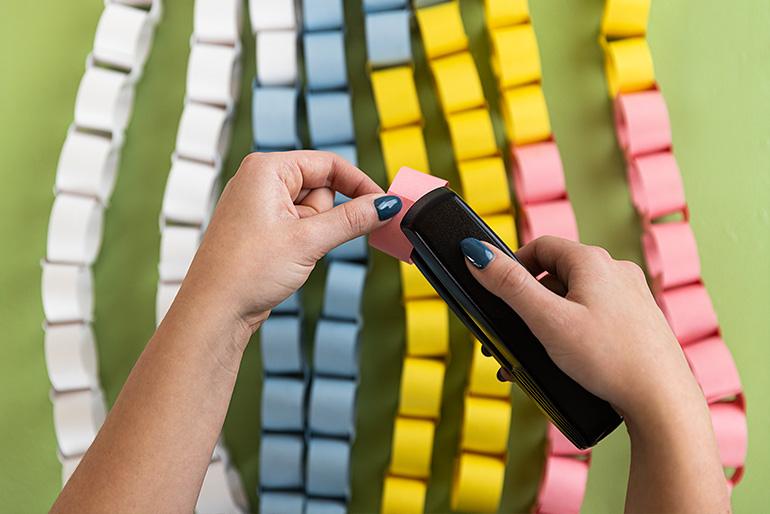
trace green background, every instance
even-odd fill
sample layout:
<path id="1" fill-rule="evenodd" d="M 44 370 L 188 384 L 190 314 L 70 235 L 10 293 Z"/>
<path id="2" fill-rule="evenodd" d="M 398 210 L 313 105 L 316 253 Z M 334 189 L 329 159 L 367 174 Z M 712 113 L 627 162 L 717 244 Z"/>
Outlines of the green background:
<path id="1" fill-rule="evenodd" d="M 770 358 L 770 212 L 770 5 L 764 0 L 695 0 L 668 2 L 658 0 L 652 8 L 649 37 L 658 78 L 669 105 L 676 148 L 702 258 L 703 273 L 722 323 L 723 334 L 735 357 L 748 396 L 750 440 L 747 475 L 732 497 L 736 512 L 754 512 L 766 506 L 770 464 L 769 428 Z M 49 507 L 60 487 L 44 357 L 39 278 L 58 154 L 73 116 L 74 99 L 103 3 L 41 0 L 33 2 L 4 2 L 0 28 L 0 286 L 0 511 L 41 512 Z M 107 214 L 103 250 L 96 266 L 96 322 L 102 381 L 109 402 L 113 402 L 132 365 L 153 330 L 159 244 L 158 215 L 183 101 L 185 72 L 192 21 L 192 0 L 168 0 L 145 73 L 137 89 L 135 113 L 127 134 L 117 186 Z M 602 69 L 602 56 L 596 37 L 604 0 L 534 0 L 530 6 L 541 49 L 545 91 L 583 241 L 607 247 L 614 256 L 640 262 L 639 225 L 629 203 L 622 158 L 616 144 Z M 353 494 L 350 511 L 378 510 L 382 475 L 387 464 L 403 348 L 403 323 L 394 261 L 377 254 L 366 296 L 357 440 L 353 452 Z M 454 320 L 452 352 L 433 460 L 433 474 L 426 507 L 429 512 L 447 512 L 449 485 L 455 453 L 469 351 L 467 337 Z M 538 412 L 515 391 L 511 443 L 502 511 L 524 511 L 532 504 L 541 470 L 544 426 Z M 258 464 L 260 363 L 257 343 L 247 350 L 225 429 L 226 440 L 254 503 Z M 361 167 L 383 184 L 384 176 L 376 135 L 376 119 L 366 76 L 359 2 L 348 1 L 348 48 Z M 628 465 L 628 439 L 621 428 L 595 450 L 583 512 L 617 512 L 622 509 Z M 433 171 L 457 182 L 446 131 L 426 71 L 419 43 L 416 67 Z M 251 36 L 244 37 L 244 85 L 226 177 L 250 148 L 250 80 L 254 73 L 254 50 Z M 502 139 L 481 16 L 482 0 L 462 1 L 466 25 Z M 319 308 L 322 268 L 307 285 L 308 336 Z"/>

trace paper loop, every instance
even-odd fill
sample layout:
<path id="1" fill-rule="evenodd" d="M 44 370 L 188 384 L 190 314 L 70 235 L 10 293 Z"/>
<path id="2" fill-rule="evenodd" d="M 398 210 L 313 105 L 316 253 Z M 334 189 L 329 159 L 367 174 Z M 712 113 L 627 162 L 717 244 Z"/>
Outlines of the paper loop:
<path id="1" fill-rule="evenodd" d="M 519 86 L 541 80 L 541 66 L 537 41 L 534 30 L 530 23 L 496 29 L 491 31 L 491 52 L 490 61 L 501 89 Z"/>
<path id="2" fill-rule="evenodd" d="M 465 401 L 462 426 L 461 449 L 486 454 L 493 454 L 504 456 L 507 449 L 511 414 L 511 404 L 507 400 L 483 398 L 472 396 L 466 396 Z"/>
<path id="3" fill-rule="evenodd" d="M 550 456 L 546 459 L 543 481 L 540 488 L 535 511 L 539 514 L 579 514 L 581 505 L 584 497 L 588 471 L 588 465 L 586 461 L 568 457 Z"/>
<path id="4" fill-rule="evenodd" d="M 698 281 L 701 274 L 700 261 L 696 241 L 690 225 L 687 221 L 652 224 L 647 226 L 642 238 L 643 248 L 648 271 L 658 287 L 666 289 Z"/>
<path id="5" fill-rule="evenodd" d="M 218 175 L 217 169 L 213 166 L 178 158 L 173 160 L 172 165 L 164 193 L 162 208 L 162 219 L 167 222 L 197 225 L 206 225 L 212 212 L 216 197 L 216 186 Z"/>
<path id="6" fill-rule="evenodd" d="M 196 0 L 194 6 L 194 39 L 201 42 L 237 46 L 240 42 L 240 28 L 242 24 L 242 3 L 238 0 Z"/>
<path id="7" fill-rule="evenodd" d="M 261 440 L 261 444 L 259 456 L 260 464 L 260 481 L 262 487 L 273 488 L 301 488 L 303 484 L 304 438 L 300 435 L 267 434 L 263 433 Z"/>
<path id="8" fill-rule="evenodd" d="M 221 108 L 189 102 L 184 107 L 177 134 L 176 145 L 176 151 L 178 155 L 184 158 L 210 163 L 217 165 L 221 160 L 229 144 L 230 138 L 230 125 L 227 111 Z"/>
<path id="9" fill-rule="evenodd" d="M 345 503 L 329 500 L 313 499 L 309 499 L 307 503 L 305 514 L 347 514 L 347 509 Z"/>
<path id="10" fill-rule="evenodd" d="M 418 269 L 414 266 L 402 261 L 399 265 L 401 280 L 402 294 L 403 300 L 413 300 L 421 298 L 426 298 L 435 297 L 436 291 Z"/>
<path id="11" fill-rule="evenodd" d="M 412 68 L 408 66 L 397 67 L 374 71 L 371 75 L 371 81 L 374 98 L 382 130 L 420 122 L 422 118 Z"/>
<path id="12" fill-rule="evenodd" d="M 93 333 L 89 324 L 81 323 L 60 325 L 50 325 L 45 327 L 45 356 L 48 375 L 54 390 L 59 392 L 64 391 L 82 389 L 96 389 L 99 385 L 97 352 Z"/>
<path id="13" fill-rule="evenodd" d="M 373 68 L 385 67 L 406 64 L 411 62 L 412 58 L 410 26 L 410 14 L 407 9 L 367 14 L 365 18 L 365 32 L 367 52 L 369 63 Z"/>
<path id="14" fill-rule="evenodd" d="M 243 504 L 238 504 L 238 496 L 243 492 L 234 490 L 231 480 L 233 471 L 229 469 L 226 463 L 222 461 L 216 461 L 209 464 L 197 501 L 195 512 L 201 514 L 217 514 L 223 512 L 229 512 L 238 513 L 242 512 L 246 502 L 245 498 L 240 499 Z M 237 479 L 238 487 L 236 489 L 241 490 L 240 480 Z"/>
<path id="15" fill-rule="evenodd" d="M 511 248 L 518 248 L 518 237 L 517 235 L 515 221 L 512 215 L 508 214 L 498 214 L 496 215 L 489 215 L 485 216 L 484 221 L 500 238 L 505 244 Z"/>
<path id="16" fill-rule="evenodd" d="M 366 265 L 337 261 L 332 261 L 329 265 L 327 274 L 326 287 L 324 295 L 323 314 L 326 317 L 351 320 L 355 321 L 361 318 L 361 304 L 367 271 Z"/>
<path id="17" fill-rule="evenodd" d="M 591 451 L 590 449 L 579 449 L 570 441 L 563 434 L 558 428 L 551 423 L 548 423 L 547 432 L 548 450 L 550 455 L 565 456 L 590 455 Z"/>
<path id="18" fill-rule="evenodd" d="M 196 102 L 207 103 L 229 108 L 236 100 L 239 94 L 241 73 L 240 58 L 240 48 L 200 43 L 196 43 L 192 47 L 189 59 L 186 87 L 188 98 Z"/>
<path id="19" fill-rule="evenodd" d="M 182 282 L 197 251 L 202 235 L 199 227 L 165 226 L 161 232 L 159 275 L 161 281 L 168 282 Z"/>
<path id="20" fill-rule="evenodd" d="M 68 457 L 84 454 L 95 437 L 105 418 L 106 412 L 103 396 L 100 390 L 81 390 L 61 393 L 53 393 L 51 398 L 53 405 L 53 418 L 59 450 L 64 457 Z"/>
<path id="21" fill-rule="evenodd" d="M 488 28 L 491 29 L 519 24 L 529 20 L 528 0 L 485 0 L 485 21 Z"/>
<path id="22" fill-rule="evenodd" d="M 416 15 L 422 37 L 423 44 L 426 55 L 429 60 L 467 49 L 468 41 L 465 32 L 458 1 L 454 0 L 437 5 L 416 10 Z"/>
<path id="23" fill-rule="evenodd" d="M 448 117 L 447 122 L 455 158 L 457 162 L 494 155 L 497 153 L 497 145 L 489 111 L 485 108 L 476 109 L 453 114 Z"/>
<path id="24" fill-rule="evenodd" d="M 314 357 L 313 361 L 315 372 L 332 376 L 353 378 L 357 376 L 359 371 L 358 358 L 359 354 L 358 342 L 360 327 L 357 323 L 320 319 L 316 329 L 314 348 Z"/>
<path id="25" fill-rule="evenodd" d="M 419 357 L 438 357 L 447 355 L 449 347 L 449 313 L 446 303 L 441 299 L 411 300 L 405 303 L 406 346 L 408 355 Z M 432 289 L 431 294 L 435 295 Z"/>
<path id="26" fill-rule="evenodd" d="M 111 140 L 102 136 L 81 132 L 73 127 L 68 133 L 60 155 L 57 169 L 55 190 L 57 194 L 64 192 L 93 196 L 99 199 L 101 203 L 106 204 L 112 193 L 115 182 L 118 157 L 118 148 Z"/>
<path id="27" fill-rule="evenodd" d="M 510 190 L 504 163 L 500 157 L 488 157 L 458 163 L 458 170 L 464 198 L 474 211 L 483 216 L 494 213 L 510 211 L 511 205 Z"/>
<path id="28" fill-rule="evenodd" d="M 384 481 L 381 508 L 381 514 L 418 514 L 424 512 L 425 499 L 427 488 L 425 481 L 395 477 L 397 476 L 387 476 Z"/>
<path id="29" fill-rule="evenodd" d="M 710 298 L 703 284 L 698 283 L 664 291 L 655 296 L 677 339 L 683 345 L 716 334 L 718 330 L 718 321 Z"/>
<path id="30" fill-rule="evenodd" d="M 304 0 L 302 4 L 303 6 L 303 19 L 305 31 L 315 31 L 337 29 L 341 29 L 344 25 L 344 12 L 342 0 Z"/>
<path id="31" fill-rule="evenodd" d="M 675 158 L 671 152 L 662 152 L 629 159 L 628 171 L 629 185 L 633 204 L 643 221 L 648 222 L 659 217 L 679 212 L 684 212 L 684 218 L 688 219 L 687 207 L 681 175 Z"/>
<path id="32" fill-rule="evenodd" d="M 297 374 L 301 373 L 304 367 L 301 338 L 301 322 L 298 316 L 277 316 L 273 315 L 264 322 L 260 329 L 260 345 L 262 354 L 263 368 L 266 373 L 293 373 Z"/>
<path id="33" fill-rule="evenodd" d="M 399 411 L 402 415 L 434 419 L 438 419 L 440 411 L 444 378 L 446 365 L 441 361 L 430 359 L 407 357 L 404 361 L 401 379 Z"/>
<path id="34" fill-rule="evenodd" d="M 404 8 L 408 6 L 408 0 L 363 0 L 363 9 L 365 13 L 372 13 L 391 9 Z"/>
<path id="35" fill-rule="evenodd" d="M 78 91 L 75 104 L 75 124 L 78 128 L 82 128 L 111 133 L 114 138 L 120 139 L 129 119 L 133 104 L 134 91 L 128 75 L 122 72 L 95 67 L 88 67 L 81 81 Z"/>
<path id="36" fill-rule="evenodd" d="M 650 0 L 607 0 L 602 21 L 601 30 L 602 34 L 612 37 L 624 37 L 644 35 L 646 31 L 650 5 Z"/>
<path id="37" fill-rule="evenodd" d="M 433 421 L 401 417 L 397 417 L 395 420 L 389 469 L 391 473 L 406 477 L 425 479 L 430 475 L 431 459 L 434 440 L 435 426 Z"/>
<path id="38" fill-rule="evenodd" d="M 672 139 L 668 111 L 662 94 L 657 90 L 618 95 L 615 101 L 615 121 L 618 140 L 622 150 L 629 156 L 636 156 L 670 149 Z"/>
<path id="39" fill-rule="evenodd" d="M 262 31 L 288 29 L 296 29 L 296 23 L 295 4 L 294 0 L 249 0 L 249 13 L 251 22 L 252 32 L 256 33 Z"/>
<path id="40" fill-rule="evenodd" d="M 566 187 L 562 163 L 556 142 L 550 141 L 522 146 L 514 146 L 511 151 L 514 163 L 512 175 L 514 180 L 516 196 L 520 204 L 537 203 L 566 198 Z"/>
<path id="41" fill-rule="evenodd" d="M 607 42 L 605 46 L 605 66 L 610 96 L 614 98 L 620 93 L 629 93 L 651 89 L 655 84 L 655 76 L 653 62 L 647 41 L 642 37 Z"/>
<path id="42" fill-rule="evenodd" d="M 399 169 L 405 165 L 415 169 L 428 170 L 428 160 L 424 137 L 421 126 L 410 126 L 397 129 L 387 130 L 380 133 L 380 141 L 386 172 L 389 182 L 393 181 Z"/>
<path id="43" fill-rule="evenodd" d="M 346 242 L 332 249 L 327 255 L 328 259 L 332 260 L 363 261 L 367 259 L 368 253 L 365 235 Z"/>
<path id="44" fill-rule="evenodd" d="M 180 283 L 159 283 L 156 294 L 156 325 L 159 325 L 165 316 L 173 302 L 178 292 L 181 285 Z"/>
<path id="45" fill-rule="evenodd" d="M 261 491 L 260 496 L 259 511 L 267 514 L 271 513 L 292 514 L 306 514 L 305 507 L 306 502 L 304 494 L 294 493 L 284 493 Z"/>
<path id="46" fill-rule="evenodd" d="M 740 477 L 747 453 L 747 442 L 748 438 L 745 412 L 741 406 L 733 403 L 716 403 L 709 406 L 721 462 L 725 468 L 736 468 L 739 477 L 733 477 L 731 481 L 736 482 Z"/>
<path id="47" fill-rule="evenodd" d="M 136 74 L 140 72 L 147 58 L 153 37 L 154 21 L 148 12 L 110 1 L 105 6 L 97 26 L 94 42 L 93 55 L 94 59 L 107 65 L 131 71 Z"/>
<path id="48" fill-rule="evenodd" d="M 46 320 L 50 323 L 58 323 L 80 321 L 91 321 L 93 313 L 93 281 L 91 268 L 84 266 L 65 264 L 57 264 L 44 262 L 42 274 L 42 301 Z"/>
<path id="49" fill-rule="evenodd" d="M 297 60 L 297 35 L 295 30 L 283 30 L 279 31 L 267 31 L 257 33 L 256 40 L 257 66 L 256 80 L 260 86 L 293 86 L 298 80 L 297 71 L 298 67 Z"/>
<path id="50" fill-rule="evenodd" d="M 307 118 L 310 137 L 313 146 L 317 146 L 342 143 L 352 143 L 355 139 L 350 96 L 349 92 L 326 92 L 322 93 L 311 93 L 306 96 Z"/>
<path id="51" fill-rule="evenodd" d="M 81 456 L 73 457 L 64 457 L 59 453 L 57 456 L 62 466 L 61 478 L 62 480 L 62 488 L 64 487 L 76 469 L 80 462 L 82 458 Z"/>
<path id="52" fill-rule="evenodd" d="M 464 453 L 460 455 L 456 467 L 451 502 L 452 510 L 466 512 L 494 512 L 498 509 L 504 483 L 505 467 L 505 462 L 498 458 L 470 453 Z"/>
<path id="53" fill-rule="evenodd" d="M 261 420 L 263 429 L 282 432 L 291 431 L 303 432 L 305 420 L 305 382 L 301 379 L 272 377 L 267 376 L 263 382 L 261 405 Z"/>
<path id="54" fill-rule="evenodd" d="M 307 470 L 307 490 L 309 494 L 331 497 L 341 497 L 346 498 L 349 494 L 349 473 L 350 447 L 347 442 L 332 439 L 320 438 L 311 438 L 308 445 Z"/>
<path id="55" fill-rule="evenodd" d="M 255 87 L 253 94 L 252 115 L 254 146 L 256 150 L 283 150 L 294 149 L 298 147 L 297 125 L 297 91 L 291 87 L 271 87 L 267 88 Z"/>
<path id="56" fill-rule="evenodd" d="M 470 394 L 494 398 L 501 398 L 506 399 L 510 397 L 511 383 L 498 381 L 496 376 L 499 366 L 493 358 L 488 358 L 482 354 L 480 342 L 475 341 L 472 356 L 471 370 L 469 374 L 469 382 L 468 391 Z"/>
<path id="57" fill-rule="evenodd" d="M 741 381 L 735 363 L 731 354 L 721 337 L 715 336 L 687 345 L 683 349 L 690 367 L 708 402 L 727 399 L 740 395 L 742 391 Z"/>
<path id="58" fill-rule="evenodd" d="M 523 145 L 548 140 L 551 136 L 551 127 L 547 107 L 541 86 L 538 84 L 503 90 L 501 108 L 508 138 L 514 145 Z"/>
<path id="59" fill-rule="evenodd" d="M 468 51 L 452 55 L 431 61 L 430 64 L 437 94 L 445 116 L 458 112 L 478 107 L 483 107 L 485 103 L 481 82 L 474 60 Z"/>
<path id="60" fill-rule="evenodd" d="M 103 227 L 103 205 L 93 198 L 66 194 L 58 194 L 54 201 L 49 221 L 47 241 L 47 260 L 53 262 L 91 265 L 95 261 L 101 246 Z"/>
<path id="61" fill-rule="evenodd" d="M 326 378 L 315 376 L 311 385 L 309 408 L 309 427 L 311 434 L 345 437 L 352 437 L 355 429 L 355 406 L 357 382 L 348 379 Z"/>
<path id="62" fill-rule="evenodd" d="M 308 33 L 304 35 L 304 51 L 306 78 L 308 89 L 316 91 L 343 88 L 347 86 L 348 82 L 344 38 L 342 31 L 329 31 L 327 32 Z M 305 2 L 306 7 L 309 2 Z"/>
<path id="63" fill-rule="evenodd" d="M 573 209 L 569 200 L 565 199 L 531 205 L 525 205 L 521 206 L 522 214 L 520 220 L 521 239 L 525 243 L 544 235 L 552 235 L 575 241 L 579 240 L 578 231 Z"/>

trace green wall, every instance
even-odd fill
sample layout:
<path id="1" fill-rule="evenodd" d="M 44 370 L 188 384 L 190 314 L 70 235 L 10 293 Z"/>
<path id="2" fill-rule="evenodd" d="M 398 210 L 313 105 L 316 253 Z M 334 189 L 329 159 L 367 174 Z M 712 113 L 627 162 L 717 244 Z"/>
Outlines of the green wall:
<path id="1" fill-rule="evenodd" d="M 669 104 L 677 156 L 682 170 L 707 284 L 722 322 L 723 334 L 737 361 L 748 397 L 750 441 L 746 478 L 733 494 L 736 513 L 756 512 L 767 504 L 770 475 L 769 408 L 770 360 L 770 124 L 770 5 L 766 0 L 657 2 L 651 13 L 650 38 L 658 79 Z M 45 236 L 58 155 L 73 114 L 74 98 L 102 6 L 101 2 L 39 1 L 5 3 L 0 24 L 0 331 L 0 511 L 37 512 L 46 510 L 58 492 L 59 476 L 42 344 L 39 260 L 45 255 Z M 127 134 L 117 186 L 107 215 L 103 250 L 96 266 L 96 323 L 103 386 L 111 403 L 154 327 L 154 300 L 159 241 L 158 215 L 184 94 L 184 79 L 192 17 L 192 0 L 168 2 L 144 76 L 137 90 L 135 113 Z M 596 34 L 604 0 L 532 0 L 531 7 L 542 55 L 546 95 L 583 241 L 607 247 L 615 257 L 640 261 L 639 226 L 629 205 L 623 161 L 617 149 Z M 374 511 L 379 504 L 382 473 L 387 463 L 400 369 L 403 330 L 394 262 L 377 254 L 366 299 L 357 441 L 354 448 L 352 512 Z M 542 465 L 543 423 L 534 407 L 516 392 L 503 511 L 523 511 L 531 504 Z M 469 352 L 465 334 L 455 319 L 444 406 L 434 454 L 434 476 L 427 502 L 428 512 L 445 512 Z M 257 343 L 247 351 L 224 434 L 254 500 L 258 459 L 260 363 Z M 365 74 L 360 6 L 348 0 L 349 46 L 361 167 L 382 183 L 384 174 L 376 141 L 375 115 Z M 620 429 L 595 450 L 584 512 L 611 513 L 622 509 L 628 462 L 628 442 Z M 418 54 L 417 72 L 433 171 L 452 179 L 456 177 L 446 133 L 422 59 Z M 250 77 L 254 74 L 253 42 L 245 38 L 245 86 L 236 122 L 234 144 L 225 171 L 229 175 L 249 148 Z M 480 0 L 463 0 L 463 11 L 488 94 L 495 96 L 486 61 Z M 308 285 L 308 330 L 319 309 L 323 270 Z"/>

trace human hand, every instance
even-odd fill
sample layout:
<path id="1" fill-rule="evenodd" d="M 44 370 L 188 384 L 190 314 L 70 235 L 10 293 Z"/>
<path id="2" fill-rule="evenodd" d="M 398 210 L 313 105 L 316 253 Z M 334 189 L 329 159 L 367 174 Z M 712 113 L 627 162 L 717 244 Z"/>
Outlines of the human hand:
<path id="1" fill-rule="evenodd" d="M 206 233 L 175 303 L 182 297 L 187 301 L 204 301 L 245 324 L 251 332 L 255 331 L 272 309 L 303 285 L 318 260 L 338 245 L 370 232 L 394 216 L 401 208 L 401 201 L 395 196 L 384 196 L 382 189 L 359 169 L 334 154 L 314 151 L 297 151 L 284 153 L 252 153 L 245 158 L 236 174 L 225 187 Z M 349 197 L 350 201 L 337 207 L 333 206 L 335 190 Z"/>

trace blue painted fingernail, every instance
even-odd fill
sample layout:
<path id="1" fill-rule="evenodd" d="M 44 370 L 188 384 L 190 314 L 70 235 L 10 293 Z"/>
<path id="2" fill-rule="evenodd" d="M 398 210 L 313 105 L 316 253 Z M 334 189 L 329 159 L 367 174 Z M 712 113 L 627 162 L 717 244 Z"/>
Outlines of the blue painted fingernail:
<path id="1" fill-rule="evenodd" d="M 474 238 L 466 238 L 461 241 L 460 246 L 463 253 L 472 265 L 479 269 L 484 269 L 495 257 L 494 253 L 479 240 Z"/>
<path id="2" fill-rule="evenodd" d="M 374 204 L 379 220 L 382 221 L 389 220 L 399 212 L 402 208 L 402 201 L 398 196 L 392 195 L 386 195 L 378 198 L 374 200 Z"/>

